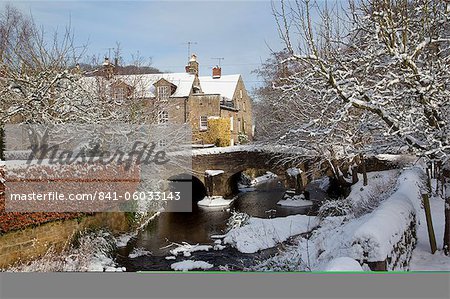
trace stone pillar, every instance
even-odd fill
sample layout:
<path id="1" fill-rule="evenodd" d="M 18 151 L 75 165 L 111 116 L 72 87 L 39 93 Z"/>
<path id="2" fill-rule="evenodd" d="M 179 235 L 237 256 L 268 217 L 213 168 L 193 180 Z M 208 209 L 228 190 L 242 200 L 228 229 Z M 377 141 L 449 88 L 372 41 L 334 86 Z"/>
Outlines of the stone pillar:
<path id="1" fill-rule="evenodd" d="M 300 173 L 295 176 L 296 183 L 295 186 L 295 193 L 298 194 L 302 194 L 305 190 L 305 185 L 303 183 L 302 173 Z"/>
<path id="2" fill-rule="evenodd" d="M 230 194 L 229 189 L 227 185 L 227 180 L 223 174 L 219 175 L 217 175 L 213 177 L 213 185 L 214 187 L 212 195 L 215 196 L 222 196 L 224 197 Z"/>
<path id="3" fill-rule="evenodd" d="M 207 174 L 206 173 L 204 178 L 206 190 L 207 196 L 212 196 L 214 192 L 213 176 L 211 176 Z"/>
<path id="4" fill-rule="evenodd" d="M 210 196 L 221 196 L 225 197 L 225 196 L 229 195 L 230 191 L 228 186 L 227 185 L 227 179 L 224 175 L 223 173 L 212 175 L 205 173 L 205 186 L 207 191 L 207 195 Z"/>

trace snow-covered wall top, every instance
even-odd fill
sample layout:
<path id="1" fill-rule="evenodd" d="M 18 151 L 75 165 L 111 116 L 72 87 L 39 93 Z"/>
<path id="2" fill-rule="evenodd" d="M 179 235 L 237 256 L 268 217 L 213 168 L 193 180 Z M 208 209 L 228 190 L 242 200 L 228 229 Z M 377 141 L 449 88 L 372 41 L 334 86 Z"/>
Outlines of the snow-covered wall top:
<path id="1" fill-rule="evenodd" d="M 415 225 L 416 211 L 420 210 L 421 195 L 420 188 L 422 184 L 422 171 L 418 168 L 412 168 L 404 171 L 397 180 L 397 190 L 387 199 L 373 212 L 367 216 L 367 218 L 355 232 L 353 236 L 352 247 L 355 259 L 362 260 L 366 260 L 370 262 L 383 261 L 392 255 L 393 250 L 402 240 L 405 233 L 411 228 L 411 224 Z"/>

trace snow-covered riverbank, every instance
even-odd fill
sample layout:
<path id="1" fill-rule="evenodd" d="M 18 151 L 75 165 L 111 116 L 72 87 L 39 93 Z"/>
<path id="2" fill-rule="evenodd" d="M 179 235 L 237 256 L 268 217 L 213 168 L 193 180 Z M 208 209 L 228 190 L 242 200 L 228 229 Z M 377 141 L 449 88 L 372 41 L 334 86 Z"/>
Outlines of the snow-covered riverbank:
<path id="1" fill-rule="evenodd" d="M 293 215 L 291 216 L 269 219 L 251 218 L 246 225 L 231 229 L 225 236 L 224 243 L 229 244 L 244 253 L 254 253 L 261 250 L 273 247 L 293 236 L 308 232 L 318 225 L 318 218 L 304 215 Z"/>
<path id="2" fill-rule="evenodd" d="M 248 225 L 229 232 L 224 240 L 242 252 L 253 252 L 274 246 L 285 240 L 295 232 L 302 233 L 316 227 L 309 238 L 296 237 L 292 245 L 288 245 L 278 254 L 264 261 L 248 270 L 267 271 L 310 271 L 359 269 L 354 264 L 355 259 L 361 260 L 365 256 L 374 261 L 381 261 L 389 257 L 399 260 L 394 269 L 415 270 L 443 270 L 450 271 L 450 259 L 440 251 L 433 255 L 430 253 L 424 213 L 421 203 L 421 190 L 423 182 L 423 172 L 418 167 L 401 171 L 395 170 L 369 173 L 369 186 L 362 186 L 362 180 L 353 186 L 351 193 L 347 199 L 339 203 L 344 214 L 339 216 L 328 216 L 320 219 L 309 217 L 308 230 L 304 227 L 306 216 L 269 219 L 259 219 L 251 218 Z M 440 198 L 432 198 L 431 205 L 439 248 L 442 248 L 444 207 L 444 201 Z M 410 224 L 417 217 L 417 246 L 413 251 L 413 238 L 401 254 L 394 253 L 394 245 L 406 242 L 403 238 Z M 370 270 L 365 263 L 361 269 Z M 413 254 L 409 265 L 405 264 Z M 289 226 L 296 229 L 288 229 Z"/>

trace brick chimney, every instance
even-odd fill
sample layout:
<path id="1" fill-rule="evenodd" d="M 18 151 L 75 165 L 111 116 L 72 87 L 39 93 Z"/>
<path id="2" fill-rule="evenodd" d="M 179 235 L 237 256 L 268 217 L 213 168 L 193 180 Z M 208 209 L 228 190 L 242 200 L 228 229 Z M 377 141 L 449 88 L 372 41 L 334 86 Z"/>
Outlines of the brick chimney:
<path id="1" fill-rule="evenodd" d="M 212 70 L 212 78 L 215 79 L 219 79 L 221 76 L 221 69 L 220 67 L 216 65 Z"/>
<path id="2" fill-rule="evenodd" d="M 113 77 L 115 70 L 115 69 L 114 65 L 110 62 L 108 57 L 105 57 L 105 59 L 102 65 L 103 67 L 103 72 L 104 76 L 108 79 L 110 79 Z"/>
<path id="3" fill-rule="evenodd" d="M 188 63 L 188 65 L 186 65 L 185 69 L 187 73 L 198 75 L 199 69 L 199 64 L 197 61 L 197 56 L 194 54 L 193 53 Z"/>

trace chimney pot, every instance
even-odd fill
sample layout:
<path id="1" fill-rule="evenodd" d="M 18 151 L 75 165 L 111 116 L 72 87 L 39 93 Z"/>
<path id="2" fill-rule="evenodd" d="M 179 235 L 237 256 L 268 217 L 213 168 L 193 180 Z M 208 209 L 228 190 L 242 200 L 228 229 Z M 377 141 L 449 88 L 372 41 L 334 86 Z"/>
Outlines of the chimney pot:
<path id="1" fill-rule="evenodd" d="M 103 64 L 105 66 L 109 65 L 110 64 L 109 59 L 108 57 L 105 57 Z"/>
<path id="2" fill-rule="evenodd" d="M 221 76 L 221 68 L 219 66 L 215 66 L 213 69 L 212 74 L 212 78 L 215 79 L 219 79 Z"/>
<path id="3" fill-rule="evenodd" d="M 198 75 L 199 69 L 199 64 L 197 61 L 197 56 L 194 54 L 193 53 L 189 61 L 187 66 L 185 68 L 186 72 L 190 74 Z"/>

